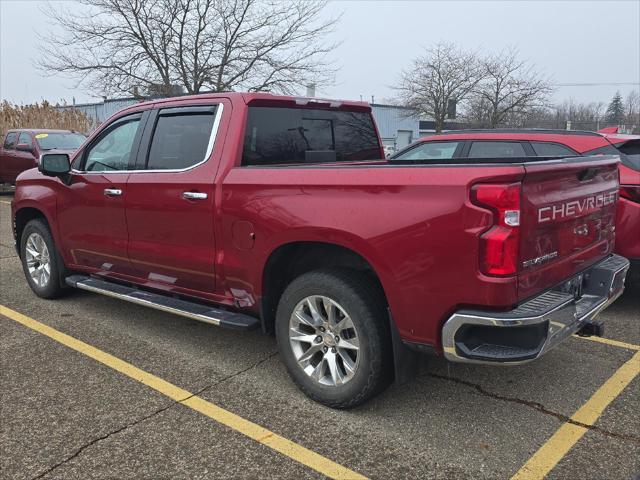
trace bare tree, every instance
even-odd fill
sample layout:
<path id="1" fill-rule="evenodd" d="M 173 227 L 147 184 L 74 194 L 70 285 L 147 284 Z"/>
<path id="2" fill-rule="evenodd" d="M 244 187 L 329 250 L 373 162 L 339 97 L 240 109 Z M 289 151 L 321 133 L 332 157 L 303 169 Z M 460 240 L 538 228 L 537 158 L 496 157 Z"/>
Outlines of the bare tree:
<path id="1" fill-rule="evenodd" d="M 633 89 L 627 96 L 625 100 L 625 122 L 630 125 L 639 126 L 640 124 L 640 95 L 638 90 Z"/>
<path id="2" fill-rule="evenodd" d="M 530 109 L 521 114 L 515 115 L 510 115 L 505 122 L 506 125 L 517 127 L 556 128 L 565 129 L 570 125 L 572 129 L 585 130 L 597 130 L 606 124 L 604 117 L 604 112 L 607 105 L 603 102 L 577 103 L 572 98 L 559 104 Z"/>
<path id="3" fill-rule="evenodd" d="M 551 84 L 537 72 L 534 67 L 519 59 L 517 50 L 510 48 L 498 54 L 489 56 L 480 60 L 480 66 L 483 79 L 478 83 L 471 96 L 468 115 L 473 123 L 492 128 L 512 122 L 527 116 L 527 112 L 545 107 L 552 90 Z"/>
<path id="4" fill-rule="evenodd" d="M 427 49 L 423 55 L 415 59 L 411 68 L 402 72 L 399 84 L 395 87 L 401 103 L 410 108 L 419 115 L 427 115 L 434 119 L 436 133 L 440 133 L 444 126 L 450 101 L 461 103 L 477 84 L 481 78 L 481 74 L 475 53 L 463 50 L 451 43 L 441 42 L 431 48 Z"/>
<path id="5" fill-rule="evenodd" d="M 567 120 L 576 123 L 583 123 L 603 121 L 606 108 L 606 104 L 603 102 L 576 103 L 573 98 L 554 107 L 555 112 L 564 120 Z"/>
<path id="6" fill-rule="evenodd" d="M 324 40 L 338 19 L 321 19 L 326 0 L 133 0 L 80 0 L 71 11 L 49 7 L 47 11 L 59 30 L 42 36 L 42 56 L 37 63 L 43 72 L 64 74 L 78 79 L 79 83 L 92 90 L 109 94 L 132 91 L 139 88 L 146 92 L 173 93 L 177 89 L 188 92 L 241 90 L 291 93 L 311 82 L 321 86 L 332 82 L 335 71 L 328 56 L 336 46 Z"/>

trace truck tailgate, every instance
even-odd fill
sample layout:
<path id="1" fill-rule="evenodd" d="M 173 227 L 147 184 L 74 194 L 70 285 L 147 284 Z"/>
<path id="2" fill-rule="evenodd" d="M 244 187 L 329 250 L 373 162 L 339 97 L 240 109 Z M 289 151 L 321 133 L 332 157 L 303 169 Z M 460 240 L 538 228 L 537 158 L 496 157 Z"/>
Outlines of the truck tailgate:
<path id="1" fill-rule="evenodd" d="M 612 252 L 615 238 L 615 211 L 618 192 L 618 156 L 597 156 L 528 163 L 524 166 L 526 172 L 522 185 L 520 253 L 520 271 L 518 277 L 518 298 L 522 300 L 572 277 Z"/>

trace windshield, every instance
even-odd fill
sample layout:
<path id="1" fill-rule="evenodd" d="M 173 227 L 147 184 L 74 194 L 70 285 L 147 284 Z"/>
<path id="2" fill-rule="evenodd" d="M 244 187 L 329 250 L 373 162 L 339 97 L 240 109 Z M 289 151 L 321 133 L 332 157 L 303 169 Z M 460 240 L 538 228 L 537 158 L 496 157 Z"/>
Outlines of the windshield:
<path id="1" fill-rule="evenodd" d="M 86 138 L 84 135 L 76 133 L 40 133 L 35 135 L 35 137 L 41 150 L 50 150 L 54 149 L 69 150 L 75 150 L 80 147 Z"/>

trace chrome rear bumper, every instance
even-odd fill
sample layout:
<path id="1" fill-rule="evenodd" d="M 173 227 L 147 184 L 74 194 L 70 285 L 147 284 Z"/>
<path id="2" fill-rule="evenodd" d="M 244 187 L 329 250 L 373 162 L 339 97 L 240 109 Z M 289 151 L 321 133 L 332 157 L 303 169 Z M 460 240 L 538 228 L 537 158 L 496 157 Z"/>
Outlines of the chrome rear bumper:
<path id="1" fill-rule="evenodd" d="M 461 310 L 453 314 L 444 324 L 442 334 L 444 355 L 448 360 L 457 362 L 498 364 L 521 364 L 538 358 L 563 340 L 589 323 L 604 309 L 621 295 L 624 290 L 625 277 L 630 264 L 626 258 L 616 255 L 612 255 L 578 275 L 546 292 L 535 297 L 508 312 L 494 312 L 470 310 Z"/>

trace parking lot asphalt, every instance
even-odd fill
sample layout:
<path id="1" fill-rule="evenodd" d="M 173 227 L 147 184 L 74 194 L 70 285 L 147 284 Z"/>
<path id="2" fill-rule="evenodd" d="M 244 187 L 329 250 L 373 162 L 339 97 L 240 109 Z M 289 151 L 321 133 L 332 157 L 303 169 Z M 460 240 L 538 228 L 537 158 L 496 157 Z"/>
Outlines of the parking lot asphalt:
<path id="1" fill-rule="evenodd" d="M 73 478 L 325 478 L 312 461 L 293 450 L 287 455 L 272 446 L 249 438 L 242 429 L 227 425 L 127 375 L 11 318 L 9 311 L 17 312 L 196 395 L 213 408 L 219 407 L 319 455 L 348 471 L 372 478 L 468 479 L 541 478 L 550 457 L 559 456 L 547 466 L 548 478 L 631 479 L 640 473 L 640 353 L 640 287 L 629 287 L 621 299 L 600 315 L 606 322 L 606 338 L 623 343 L 613 344 L 573 337 L 535 363 L 509 368 L 461 365 L 424 357 L 418 377 L 404 386 L 395 385 L 365 405 L 349 411 L 335 411 L 310 401 L 292 384 L 277 356 L 275 339 L 256 332 L 245 333 L 229 331 L 99 295 L 76 291 L 56 301 L 39 300 L 29 289 L 13 247 L 8 194 L 0 198 L 0 304 L 6 307 L 0 318 L 0 477 L 14 479 Z M 594 421 L 585 422 L 576 414 L 586 405 Z M 582 434 L 577 439 L 563 433 L 577 430 Z"/>

